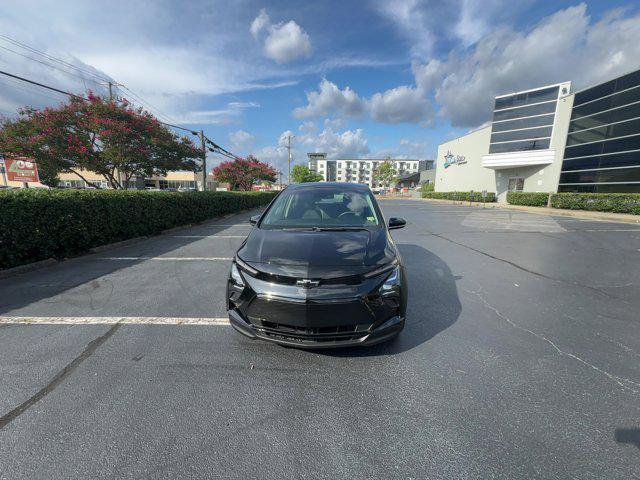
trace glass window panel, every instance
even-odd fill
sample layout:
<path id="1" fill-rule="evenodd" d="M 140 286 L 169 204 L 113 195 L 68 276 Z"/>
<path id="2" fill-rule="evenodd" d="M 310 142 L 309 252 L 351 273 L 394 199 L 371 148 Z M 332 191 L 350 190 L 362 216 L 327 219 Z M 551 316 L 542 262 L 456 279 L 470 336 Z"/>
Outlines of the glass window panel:
<path id="1" fill-rule="evenodd" d="M 572 118 L 577 118 L 582 116 L 589 115 L 606 110 L 617 107 L 640 101 L 640 88 L 635 88 L 604 98 L 603 98 L 587 104 L 573 108 L 572 114 Z"/>
<path id="2" fill-rule="evenodd" d="M 611 153 L 623 151 L 640 149 L 640 134 L 634 136 L 622 138 L 605 142 L 604 143 L 603 153 Z"/>
<path id="3" fill-rule="evenodd" d="M 636 70 L 636 71 L 628 74 L 621 77 L 616 80 L 616 84 L 615 91 L 619 91 L 634 87 L 635 86 L 640 85 L 640 70 Z"/>
<path id="4" fill-rule="evenodd" d="M 574 146 L 567 146 L 565 149 L 565 158 L 571 158 L 589 155 L 597 155 L 605 153 L 612 153 L 640 149 L 640 134 L 631 137 L 627 137 L 618 139 L 589 144 L 585 144 Z"/>
<path id="5" fill-rule="evenodd" d="M 509 110 L 494 111 L 493 121 L 505 120 L 518 118 L 536 115 L 555 112 L 556 102 L 551 102 L 547 103 L 521 107 Z"/>
<path id="6" fill-rule="evenodd" d="M 551 87 L 551 88 L 523 93 L 495 99 L 495 110 L 506 108 L 520 106 L 540 102 L 552 100 L 556 100 L 558 96 L 558 87 Z"/>
<path id="7" fill-rule="evenodd" d="M 553 125 L 554 119 L 554 113 L 532 118 L 518 119 L 492 124 L 492 133 L 500 132 L 502 131 L 533 127 Z"/>
<path id="8" fill-rule="evenodd" d="M 550 140 L 548 139 L 540 139 L 538 140 L 533 140 L 518 142 L 499 144 L 491 144 L 490 146 L 489 153 L 497 153 L 512 152 L 545 149 L 549 148 Z"/>
<path id="9" fill-rule="evenodd" d="M 612 138 L 640 133 L 640 119 L 636 119 L 594 129 L 582 131 L 577 133 L 569 134 L 567 138 L 567 145 L 573 145 L 581 143 L 601 140 L 607 138 Z"/>
<path id="10" fill-rule="evenodd" d="M 615 80 L 610 81 L 588 89 L 581 92 L 576 93 L 574 100 L 574 107 L 579 105 L 613 93 L 614 93 L 615 89 Z"/>
<path id="11" fill-rule="evenodd" d="M 597 193 L 640 193 L 640 184 L 632 184 L 601 184 L 569 185 L 560 185 L 558 189 L 559 192 Z"/>
<path id="12" fill-rule="evenodd" d="M 640 117 L 640 103 L 636 104 L 630 105 L 605 112 L 595 114 L 591 116 L 578 119 L 571 121 L 569 131 L 570 132 L 587 128 L 597 127 L 606 124 L 628 120 L 638 117 Z"/>
<path id="13" fill-rule="evenodd" d="M 585 158 L 563 160 L 562 171 L 604 167 L 640 166 L 640 151 L 632 152 L 602 156 L 587 157 Z"/>
<path id="14" fill-rule="evenodd" d="M 522 130 L 518 130 L 509 132 L 499 133 L 493 133 L 491 137 L 491 142 L 501 142 L 506 141 L 530 139 L 550 137 L 552 131 L 552 127 L 544 127 L 542 128 L 538 128 Z"/>

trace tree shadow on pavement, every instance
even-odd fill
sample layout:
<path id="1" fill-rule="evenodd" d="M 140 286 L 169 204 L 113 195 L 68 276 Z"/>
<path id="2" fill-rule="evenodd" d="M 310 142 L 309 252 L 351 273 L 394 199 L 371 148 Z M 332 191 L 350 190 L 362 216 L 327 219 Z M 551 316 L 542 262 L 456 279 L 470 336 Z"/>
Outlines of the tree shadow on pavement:
<path id="1" fill-rule="evenodd" d="M 461 306 L 457 291 L 456 280 L 446 263 L 439 257 L 433 253 L 417 245 L 411 244 L 398 244 L 407 273 L 409 286 L 407 314 L 405 327 L 399 336 L 389 342 L 369 347 L 359 347 L 314 351 L 325 355 L 350 357 L 355 356 L 366 356 L 393 355 L 407 351 L 428 341 L 444 330 L 448 328 L 456 322 L 461 312 Z"/>

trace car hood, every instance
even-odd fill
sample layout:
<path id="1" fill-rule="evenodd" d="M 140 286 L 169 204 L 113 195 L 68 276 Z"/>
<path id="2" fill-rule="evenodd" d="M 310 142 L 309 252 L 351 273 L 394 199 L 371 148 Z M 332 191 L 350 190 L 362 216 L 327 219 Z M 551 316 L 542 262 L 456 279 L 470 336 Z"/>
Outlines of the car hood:
<path id="1" fill-rule="evenodd" d="M 300 231 L 272 230 L 253 228 L 237 255 L 244 261 L 263 271 L 274 274 L 309 278 L 320 277 L 327 278 L 358 274 L 368 271 L 377 266 L 392 261 L 396 256 L 394 246 L 385 229 L 381 228 L 366 230 L 342 231 Z"/>

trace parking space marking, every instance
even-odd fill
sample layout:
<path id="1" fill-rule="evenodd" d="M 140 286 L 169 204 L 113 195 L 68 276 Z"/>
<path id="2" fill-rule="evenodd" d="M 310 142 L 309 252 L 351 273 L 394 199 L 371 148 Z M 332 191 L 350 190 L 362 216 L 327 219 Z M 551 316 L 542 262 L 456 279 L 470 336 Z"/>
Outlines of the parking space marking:
<path id="1" fill-rule="evenodd" d="M 227 239 L 234 238 L 246 238 L 246 235 L 221 235 L 214 234 L 210 235 L 166 235 L 163 237 L 176 238 L 217 238 L 221 239 L 225 238 Z"/>
<path id="2" fill-rule="evenodd" d="M 225 317 L 205 318 L 207 317 L 50 317 L 28 316 L 0 316 L 0 324 L 56 325 L 86 325 L 109 324 L 172 325 L 195 325 L 218 326 L 225 326 L 229 325 L 229 320 Z"/>
<path id="3" fill-rule="evenodd" d="M 155 257 L 145 256 L 133 256 L 129 257 L 96 257 L 101 260 L 126 261 L 144 260 L 165 261 L 231 261 L 233 257 L 167 257 L 159 256 Z"/>

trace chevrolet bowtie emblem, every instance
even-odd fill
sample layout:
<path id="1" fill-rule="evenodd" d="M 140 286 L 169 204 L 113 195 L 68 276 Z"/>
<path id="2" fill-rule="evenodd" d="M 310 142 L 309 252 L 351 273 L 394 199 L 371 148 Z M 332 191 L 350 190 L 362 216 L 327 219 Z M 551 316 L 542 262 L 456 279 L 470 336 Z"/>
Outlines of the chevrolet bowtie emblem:
<path id="1" fill-rule="evenodd" d="M 303 288 L 308 289 L 319 286 L 320 281 L 313 280 L 307 279 L 300 279 L 302 280 L 297 280 L 296 284 L 297 286 Z"/>

